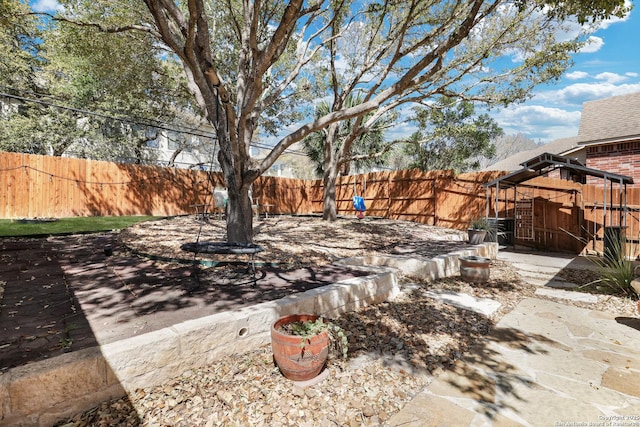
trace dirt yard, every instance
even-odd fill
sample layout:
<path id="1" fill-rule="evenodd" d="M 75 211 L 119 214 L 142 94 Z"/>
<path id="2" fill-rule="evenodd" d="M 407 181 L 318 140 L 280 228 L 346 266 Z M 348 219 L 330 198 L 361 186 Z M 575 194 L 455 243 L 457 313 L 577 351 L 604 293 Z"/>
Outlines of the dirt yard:
<path id="1" fill-rule="evenodd" d="M 407 277 L 401 281 L 405 292 L 395 300 L 345 315 L 333 320 L 348 332 L 349 360 L 331 359 L 329 378 L 306 390 L 296 387 L 282 376 L 272 363 L 270 349 L 266 347 L 230 358 L 200 369 L 186 369 L 183 375 L 155 388 L 139 390 L 131 396 L 108 402 L 67 422 L 65 426 L 119 425 L 226 426 L 380 426 L 438 374 L 453 367 L 466 350 L 490 331 L 498 320 L 524 298 L 534 295 L 535 287 L 524 283 L 508 263 L 493 261 L 491 268 L 491 280 L 485 284 L 469 284 L 455 277 L 429 283 Z M 256 222 L 255 242 L 266 249 L 256 257 L 261 261 L 288 268 L 324 265 L 341 258 L 371 254 L 410 254 L 430 257 L 466 247 L 466 233 L 407 222 L 372 219 L 359 220 L 348 218 L 329 223 L 310 217 L 275 217 Z M 192 216 L 141 224 L 122 232 L 119 238 L 137 252 L 165 258 L 183 258 L 182 244 L 195 241 L 224 241 L 224 224 L 220 221 L 198 222 Z M 425 290 L 448 289 L 498 301 L 503 305 L 493 316 L 487 317 L 435 301 L 425 295 Z M 613 297 L 592 308 L 624 314 L 633 312 L 633 302 L 624 299 Z M 577 280 L 589 280 L 584 271 L 569 271 L 568 275 Z M 212 255 L 196 254 L 197 259 L 215 259 Z"/>
<path id="2" fill-rule="evenodd" d="M 326 265 L 343 258 L 376 254 L 399 254 L 431 257 L 467 247 L 467 232 L 404 221 L 368 218 L 361 220 L 355 218 L 340 218 L 334 222 L 321 221 L 318 217 L 304 216 L 277 216 L 254 221 L 254 243 L 263 247 L 265 251 L 256 255 L 256 260 L 291 268 L 315 265 Z M 221 220 L 200 221 L 193 216 L 184 216 L 164 220 L 140 223 L 123 231 L 120 235 L 121 241 L 138 252 L 162 257 L 187 258 L 192 256 L 180 248 L 183 244 L 197 241 L 226 241 L 226 223 Z M 224 256 L 199 253 L 197 259 L 224 259 Z"/>

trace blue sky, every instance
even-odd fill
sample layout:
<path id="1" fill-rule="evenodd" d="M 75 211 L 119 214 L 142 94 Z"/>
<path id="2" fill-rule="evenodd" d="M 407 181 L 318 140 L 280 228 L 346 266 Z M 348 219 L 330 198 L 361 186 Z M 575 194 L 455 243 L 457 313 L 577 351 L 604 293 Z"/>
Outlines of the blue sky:
<path id="1" fill-rule="evenodd" d="M 573 57 L 574 65 L 568 70 L 557 84 L 539 87 L 534 92 L 533 99 L 524 103 L 492 114 L 507 134 L 521 133 L 537 142 L 547 143 L 559 138 L 577 136 L 579 127 L 582 104 L 588 101 L 637 92 L 640 92 L 640 28 L 640 9 L 635 8 L 624 20 L 614 20 L 609 22 L 601 29 L 592 34 L 593 43 Z"/>
<path id="2" fill-rule="evenodd" d="M 640 30 L 640 9 L 635 8 L 625 19 L 615 19 L 605 23 L 600 29 L 591 35 L 592 43 L 573 57 L 574 64 L 557 83 L 538 87 L 533 93 L 533 98 L 525 103 L 512 106 L 506 109 L 494 110 L 490 113 L 507 134 L 522 134 L 538 143 L 547 143 L 560 138 L 577 136 L 579 127 L 582 104 L 587 101 L 636 92 L 640 92 Z M 54 11 L 59 5 L 56 0 L 35 0 L 31 2 L 34 9 L 42 11 Z M 412 126 L 404 124 L 398 127 L 388 138 L 396 138 L 402 135 L 408 136 L 413 130 Z"/>

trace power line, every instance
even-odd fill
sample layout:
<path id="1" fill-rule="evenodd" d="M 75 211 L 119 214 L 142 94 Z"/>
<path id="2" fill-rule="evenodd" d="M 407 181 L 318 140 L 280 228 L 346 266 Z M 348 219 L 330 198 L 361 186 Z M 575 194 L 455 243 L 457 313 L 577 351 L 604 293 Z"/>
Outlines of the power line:
<path id="1" fill-rule="evenodd" d="M 136 183 L 143 183 L 146 181 L 150 181 L 158 179 L 164 179 L 162 174 L 156 174 L 148 177 L 135 180 L 123 181 L 99 181 L 81 180 L 52 173 L 46 171 L 32 166 L 22 164 L 19 166 L 8 168 L 0 169 L 0 172 L 5 172 L 14 170 L 23 169 L 26 173 L 30 170 L 34 171 L 34 172 L 49 176 L 50 180 L 54 178 L 64 181 L 75 182 L 76 184 L 95 185 L 128 185 Z"/>
<path id="2" fill-rule="evenodd" d="M 72 107 L 62 105 L 38 99 L 29 98 L 22 96 L 14 95 L 4 92 L 0 92 L 0 96 L 25 102 L 29 102 L 79 113 L 122 122 L 137 125 L 145 126 L 173 132 L 177 132 L 189 135 L 213 139 L 217 139 L 217 134 L 205 132 L 196 128 L 188 127 L 181 125 L 173 125 L 174 127 L 165 123 L 157 121 L 158 124 L 143 121 L 140 119 L 133 120 L 128 118 L 118 117 L 108 114 Z M 274 147 L 264 144 L 253 142 L 249 146 L 270 150 Z M 307 156 L 305 153 L 294 150 L 285 149 L 284 153 L 303 156 Z M 21 90 L 5 86 L 0 87 L 17 91 Z M 46 95 L 25 91 L 37 96 L 48 96 Z"/>
<path id="3" fill-rule="evenodd" d="M 18 100 L 25 102 L 31 102 L 47 106 L 71 111 L 79 113 L 122 122 L 137 125 L 147 126 L 169 131 L 178 132 L 190 135 L 211 138 L 216 138 L 215 134 L 200 132 L 194 132 L 186 130 L 173 128 L 165 124 L 155 124 L 147 123 L 126 118 L 118 117 L 102 113 L 56 104 L 51 102 L 14 95 L 4 92 L 0 92 L 0 96 Z"/>
<path id="4" fill-rule="evenodd" d="M 159 120 L 135 117 L 134 119 L 118 117 L 114 117 L 113 112 L 106 110 L 109 114 L 70 107 L 37 99 L 22 97 L 24 100 L 58 108 L 81 112 L 84 114 L 105 117 L 114 120 L 152 127 L 162 128 L 164 126 L 174 126 L 167 129 L 177 132 L 187 133 L 192 132 L 197 136 L 204 136 L 210 138 L 214 138 L 218 137 L 215 133 L 205 132 L 198 128 L 189 126 L 182 124 L 165 123 Z M 53 95 L 40 93 L 8 86 L 0 85 L 3 88 L 10 91 L 26 93 L 44 98 L 51 98 L 63 101 L 63 99 Z"/>

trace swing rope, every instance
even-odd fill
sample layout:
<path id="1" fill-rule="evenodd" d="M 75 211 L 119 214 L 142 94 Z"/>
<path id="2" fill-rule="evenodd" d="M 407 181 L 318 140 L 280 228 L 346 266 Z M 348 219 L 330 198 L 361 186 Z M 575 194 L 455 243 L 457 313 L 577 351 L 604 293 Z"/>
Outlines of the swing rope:
<path id="1" fill-rule="evenodd" d="M 205 204 L 213 202 L 213 190 L 215 186 L 215 180 L 212 174 L 213 166 L 215 158 L 215 151 L 216 146 L 219 142 L 216 134 L 216 139 L 213 145 L 209 162 L 209 169 L 207 175 L 208 180 L 209 184 L 209 190 L 205 198 L 204 202 Z M 200 239 L 202 233 L 202 229 L 204 224 L 204 213 L 203 217 L 199 227 L 198 232 L 196 237 L 196 241 L 195 245 L 196 249 L 193 256 L 193 261 L 194 267 L 196 264 L 196 259 L 199 252 L 198 251 Z M 218 95 L 215 99 L 216 109 L 216 126 L 218 123 L 218 110 L 219 106 Z M 202 210 L 206 213 L 206 207 Z"/>

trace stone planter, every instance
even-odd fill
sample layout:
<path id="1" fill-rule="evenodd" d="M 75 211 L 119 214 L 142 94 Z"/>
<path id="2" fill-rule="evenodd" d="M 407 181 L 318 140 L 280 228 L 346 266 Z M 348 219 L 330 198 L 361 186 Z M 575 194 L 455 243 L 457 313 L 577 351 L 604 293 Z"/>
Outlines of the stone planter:
<path id="1" fill-rule="evenodd" d="M 460 264 L 460 274 L 465 281 L 472 283 L 484 283 L 488 281 L 490 277 L 490 267 L 491 259 L 485 257 L 475 256 L 463 256 L 459 258 Z"/>
<path id="2" fill-rule="evenodd" d="M 640 278 L 634 278 L 634 280 L 632 280 L 630 284 L 638 296 L 640 296 Z M 637 303 L 637 309 L 639 315 L 640 313 L 640 300 L 638 300 Z M 634 268 L 634 276 L 635 274 L 636 270 Z"/>

